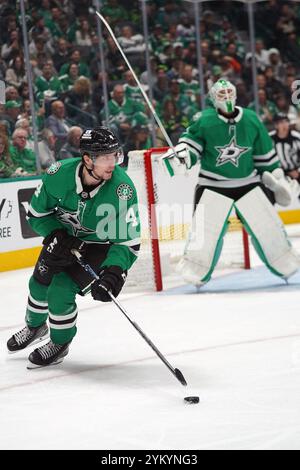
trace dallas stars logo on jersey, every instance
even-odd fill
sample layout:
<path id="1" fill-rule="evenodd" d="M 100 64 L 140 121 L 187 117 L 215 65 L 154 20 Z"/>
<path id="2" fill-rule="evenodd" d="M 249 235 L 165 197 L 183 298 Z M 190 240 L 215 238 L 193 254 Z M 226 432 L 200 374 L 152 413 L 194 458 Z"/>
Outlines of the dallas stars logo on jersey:
<path id="1" fill-rule="evenodd" d="M 58 208 L 57 213 L 57 218 L 63 222 L 68 224 L 71 225 L 73 233 L 74 236 L 78 236 L 79 233 L 92 234 L 96 233 L 95 231 L 85 227 L 83 227 L 80 221 L 80 216 L 78 212 L 79 211 L 74 212 L 68 211 L 63 210 L 62 208 Z"/>
<path id="2" fill-rule="evenodd" d="M 216 166 L 220 166 L 226 164 L 226 163 L 230 163 L 237 167 L 239 166 L 239 158 L 244 154 L 248 152 L 250 148 L 249 147 L 245 147 L 239 146 L 236 142 L 236 138 L 235 136 L 231 139 L 230 143 L 224 146 L 215 146 L 215 148 L 219 153 L 219 154 L 216 161 Z"/>

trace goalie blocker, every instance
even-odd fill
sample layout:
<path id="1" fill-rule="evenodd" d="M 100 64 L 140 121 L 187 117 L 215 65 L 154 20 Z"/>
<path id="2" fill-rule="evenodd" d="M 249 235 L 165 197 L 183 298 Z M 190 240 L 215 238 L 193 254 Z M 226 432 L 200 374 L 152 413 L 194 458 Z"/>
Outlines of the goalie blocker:
<path id="1" fill-rule="evenodd" d="M 228 219 L 233 206 L 251 238 L 253 245 L 259 256 L 272 273 L 286 279 L 296 272 L 300 266 L 300 259 L 297 253 L 292 247 L 282 222 L 274 208 L 265 195 L 260 187 L 256 187 L 236 201 L 228 197 L 213 191 L 205 189 L 194 212 L 192 227 L 188 239 L 183 257 L 178 266 L 178 270 L 182 275 L 185 281 L 199 286 L 209 281 L 220 256 L 223 243 L 223 239 L 228 227 Z"/>

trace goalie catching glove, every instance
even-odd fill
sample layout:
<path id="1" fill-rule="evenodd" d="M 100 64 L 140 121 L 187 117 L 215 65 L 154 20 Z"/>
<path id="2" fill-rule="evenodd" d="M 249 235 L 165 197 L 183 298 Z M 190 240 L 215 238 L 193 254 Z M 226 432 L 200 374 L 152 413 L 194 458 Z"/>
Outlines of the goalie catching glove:
<path id="1" fill-rule="evenodd" d="M 282 206 L 288 206 L 291 202 L 293 192 L 299 192 L 299 185 L 297 181 L 286 178 L 282 169 L 277 167 L 272 173 L 265 171 L 262 175 L 262 181 L 265 186 L 274 192 L 275 202 Z"/>
<path id="2" fill-rule="evenodd" d="M 175 146 L 174 150 L 171 148 L 165 153 L 161 156 L 162 161 L 170 176 L 178 175 L 182 175 L 186 174 L 186 170 L 190 169 L 192 165 L 191 160 L 190 152 L 185 143 L 180 143 Z"/>
<path id="3" fill-rule="evenodd" d="M 44 252 L 47 259 L 47 264 L 50 266 L 65 267 L 73 264 L 76 260 L 71 250 L 77 250 L 82 255 L 84 254 L 86 247 L 85 243 L 81 240 L 75 237 L 68 234 L 66 230 L 62 229 L 57 229 L 48 234 L 43 241 L 44 248 Z"/>
<path id="4" fill-rule="evenodd" d="M 118 296 L 126 280 L 127 272 L 122 270 L 120 267 L 116 266 L 104 267 L 99 274 L 99 279 L 94 281 L 91 287 L 91 291 L 92 297 L 96 300 L 104 302 L 109 302 L 112 300 L 108 292 L 108 291 L 112 293 L 114 297 Z"/>

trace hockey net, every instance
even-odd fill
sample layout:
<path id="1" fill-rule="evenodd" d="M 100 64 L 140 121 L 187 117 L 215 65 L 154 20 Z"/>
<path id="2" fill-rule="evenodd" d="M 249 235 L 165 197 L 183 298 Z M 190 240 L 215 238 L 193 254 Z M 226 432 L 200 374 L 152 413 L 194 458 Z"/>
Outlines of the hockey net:
<path id="1" fill-rule="evenodd" d="M 142 239 L 140 256 L 129 273 L 127 285 L 153 288 L 159 291 L 163 289 L 163 281 L 167 278 L 179 278 L 179 274 L 176 275 L 176 267 L 183 253 L 192 218 L 194 189 L 196 185 L 199 170 L 196 166 L 188 172 L 188 176 L 178 176 L 171 178 L 163 168 L 160 160 L 161 156 L 168 148 L 154 148 L 147 150 L 131 151 L 128 156 L 128 173 L 136 187 L 138 195 L 142 230 Z M 250 268 L 248 237 L 241 224 L 235 215 L 231 213 L 229 229 L 224 239 L 223 250 L 216 269 Z"/>

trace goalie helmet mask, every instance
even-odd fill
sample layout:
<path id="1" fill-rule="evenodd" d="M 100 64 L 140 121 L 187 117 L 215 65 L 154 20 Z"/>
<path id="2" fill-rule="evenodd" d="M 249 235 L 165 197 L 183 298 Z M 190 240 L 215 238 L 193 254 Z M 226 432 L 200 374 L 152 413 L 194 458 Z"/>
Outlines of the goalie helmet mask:
<path id="1" fill-rule="evenodd" d="M 232 83 L 225 79 L 220 79 L 212 86 L 209 93 L 215 108 L 229 114 L 234 112 L 237 96 L 235 87 Z"/>
<path id="2" fill-rule="evenodd" d="M 80 151 L 82 155 L 86 154 L 95 162 L 96 158 L 102 155 L 106 155 L 114 153 L 116 154 L 116 164 L 122 164 L 124 156 L 122 148 L 120 142 L 114 134 L 109 128 L 105 127 L 97 127 L 93 129 L 86 129 L 83 133 L 80 138 Z"/>

